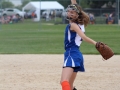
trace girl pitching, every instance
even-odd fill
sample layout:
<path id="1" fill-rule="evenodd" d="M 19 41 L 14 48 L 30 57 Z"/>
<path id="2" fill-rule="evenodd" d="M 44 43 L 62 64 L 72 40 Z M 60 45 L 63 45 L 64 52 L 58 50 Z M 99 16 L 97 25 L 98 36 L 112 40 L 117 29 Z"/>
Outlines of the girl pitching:
<path id="1" fill-rule="evenodd" d="M 85 30 L 84 26 L 88 26 L 87 25 L 89 22 L 89 17 L 81 8 L 76 2 L 76 0 L 71 0 L 71 2 L 72 4 L 67 6 L 66 13 L 66 19 L 69 20 L 69 24 L 66 26 L 65 33 L 64 46 L 65 50 L 64 57 L 64 61 L 61 77 L 61 81 L 60 81 L 62 88 L 62 90 L 77 90 L 77 89 L 73 87 L 73 84 L 76 77 L 78 71 L 84 72 L 85 71 L 84 66 L 84 61 L 83 56 L 79 49 L 80 46 L 83 40 L 94 45 L 96 44 L 96 41 L 93 40 L 88 37 L 84 34 Z"/>

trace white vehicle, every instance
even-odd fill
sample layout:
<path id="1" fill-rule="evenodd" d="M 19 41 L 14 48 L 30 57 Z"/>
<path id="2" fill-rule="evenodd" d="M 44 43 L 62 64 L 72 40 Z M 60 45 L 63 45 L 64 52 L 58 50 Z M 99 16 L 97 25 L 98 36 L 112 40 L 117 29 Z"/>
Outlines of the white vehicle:
<path id="1" fill-rule="evenodd" d="M 4 10 L 2 14 L 3 16 L 6 15 L 12 16 L 13 15 L 18 15 L 24 17 L 25 13 L 25 12 L 20 11 L 19 9 L 12 8 L 8 8 Z"/>

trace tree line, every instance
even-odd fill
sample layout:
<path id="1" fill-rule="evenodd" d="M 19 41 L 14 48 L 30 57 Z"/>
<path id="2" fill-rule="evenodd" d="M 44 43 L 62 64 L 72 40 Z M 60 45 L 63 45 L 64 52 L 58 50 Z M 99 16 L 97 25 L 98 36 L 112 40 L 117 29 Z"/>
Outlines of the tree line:
<path id="1" fill-rule="evenodd" d="M 102 6 L 106 3 L 112 2 L 110 3 L 112 4 L 116 1 L 114 0 L 77 0 L 78 4 L 83 8 L 101 8 L 101 6 Z M 15 8 L 13 7 L 20 9 L 21 11 L 22 7 L 23 7 L 28 3 L 31 1 L 54 1 L 52 0 L 22 0 L 22 5 L 17 6 L 13 6 L 15 5 L 11 2 L 4 0 L 0 0 L 0 7 L 4 9 L 5 8 Z M 55 0 L 57 1 L 61 4 L 66 8 L 68 5 L 69 4 L 71 3 L 70 0 Z M 107 7 L 110 8 L 112 7 Z"/>

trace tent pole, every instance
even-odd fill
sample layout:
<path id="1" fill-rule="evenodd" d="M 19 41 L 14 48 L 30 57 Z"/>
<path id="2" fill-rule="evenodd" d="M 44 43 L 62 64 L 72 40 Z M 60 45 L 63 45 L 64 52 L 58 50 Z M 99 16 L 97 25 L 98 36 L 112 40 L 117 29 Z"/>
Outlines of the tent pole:
<path id="1" fill-rule="evenodd" d="M 119 14 L 119 0 L 118 1 L 118 24 L 120 24 L 119 19 L 120 21 Z"/>
<path id="2" fill-rule="evenodd" d="M 4 9 L 2 7 L 2 4 L 3 0 L 0 0 L 0 9 Z M 0 22 L 0 29 L 2 29 L 2 24 Z"/>
<path id="3" fill-rule="evenodd" d="M 42 25 L 41 22 L 42 24 L 41 15 L 41 0 L 40 1 L 40 22 L 39 20 L 40 24 L 40 29 L 42 29 Z"/>

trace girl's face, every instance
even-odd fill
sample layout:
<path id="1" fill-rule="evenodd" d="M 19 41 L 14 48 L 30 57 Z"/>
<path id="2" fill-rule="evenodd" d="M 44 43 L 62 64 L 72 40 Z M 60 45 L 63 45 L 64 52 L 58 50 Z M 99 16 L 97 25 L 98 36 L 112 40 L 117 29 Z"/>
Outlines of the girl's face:
<path id="1" fill-rule="evenodd" d="M 78 17 L 78 13 L 74 10 L 70 9 L 72 10 L 67 10 L 67 18 L 70 20 L 76 20 Z"/>

